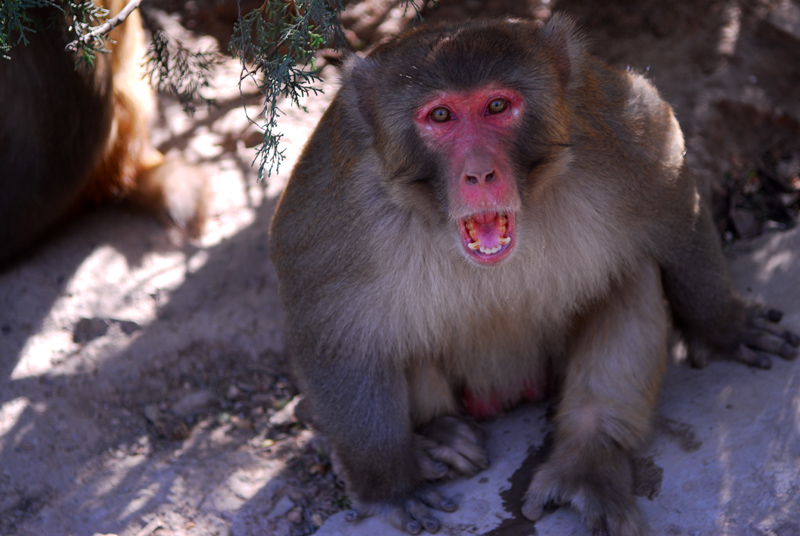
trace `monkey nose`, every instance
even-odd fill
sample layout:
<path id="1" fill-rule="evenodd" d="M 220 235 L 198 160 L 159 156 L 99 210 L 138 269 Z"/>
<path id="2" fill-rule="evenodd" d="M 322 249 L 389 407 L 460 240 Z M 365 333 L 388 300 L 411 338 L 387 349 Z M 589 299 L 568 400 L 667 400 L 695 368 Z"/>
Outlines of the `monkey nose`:
<path id="1" fill-rule="evenodd" d="M 495 179 L 495 170 L 489 170 L 475 173 L 464 173 L 463 178 L 464 182 L 469 185 L 480 185 L 487 184 L 491 182 Z"/>

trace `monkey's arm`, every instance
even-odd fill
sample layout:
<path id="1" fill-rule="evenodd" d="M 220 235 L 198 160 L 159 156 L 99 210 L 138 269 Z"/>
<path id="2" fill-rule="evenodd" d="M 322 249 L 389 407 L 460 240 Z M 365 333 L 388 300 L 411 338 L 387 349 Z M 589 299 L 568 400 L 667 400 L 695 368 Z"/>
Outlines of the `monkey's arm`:
<path id="1" fill-rule="evenodd" d="M 316 356 L 306 355 L 296 361 L 315 412 L 315 421 L 333 444 L 337 471 L 343 476 L 355 505 L 346 518 L 350 521 L 379 514 L 399 529 L 410 534 L 417 534 L 423 529 L 434 533 L 439 527 L 439 521 L 429 513 L 429 508 L 445 511 L 455 511 L 455 504 L 424 484 L 425 479 L 442 475 L 448 471 L 433 463 L 427 464 L 419 457 L 424 445 L 420 444 L 421 436 L 415 436 L 409 416 L 408 390 L 404 371 L 390 365 L 391 359 L 380 360 L 379 366 L 375 366 L 377 359 L 358 356 Z"/>
<path id="2" fill-rule="evenodd" d="M 704 368 L 710 358 L 717 357 L 736 360 L 755 367 L 767 369 L 771 367 L 771 354 L 790 360 L 797 357 L 800 337 L 792 332 L 780 330 L 774 325 L 782 317 L 779 312 L 765 309 L 755 304 L 747 305 L 733 290 L 725 259 L 719 246 L 719 240 L 707 207 L 700 202 L 696 216 L 682 220 L 693 223 L 692 228 L 674 230 L 669 252 L 660 263 L 665 292 L 670 303 L 674 324 L 686 339 L 691 365 Z"/>
<path id="3" fill-rule="evenodd" d="M 666 358 L 667 314 L 665 309 L 658 269 L 654 261 L 644 261 L 634 274 L 611 290 L 604 303 L 597 305 L 581 320 L 567 368 L 562 399 L 556 417 L 554 449 L 547 461 L 537 470 L 527 493 L 522 512 L 528 519 L 539 520 L 548 502 L 570 503 L 581 512 L 594 530 L 607 530 L 609 534 L 632 536 L 642 534 L 642 520 L 634 499 L 630 450 L 637 447 L 647 432 Z"/>

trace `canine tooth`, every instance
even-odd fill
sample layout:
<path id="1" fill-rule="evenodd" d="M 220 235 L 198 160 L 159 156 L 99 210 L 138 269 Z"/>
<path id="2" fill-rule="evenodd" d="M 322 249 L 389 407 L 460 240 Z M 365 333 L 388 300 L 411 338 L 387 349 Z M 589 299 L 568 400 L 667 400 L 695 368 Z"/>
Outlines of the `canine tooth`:
<path id="1" fill-rule="evenodd" d="M 474 222 L 473 222 L 472 218 L 468 218 L 465 222 L 465 226 L 467 230 L 473 230 L 474 226 Z"/>
<path id="2" fill-rule="evenodd" d="M 470 242 L 468 245 L 469 248 L 474 251 L 474 250 L 478 250 L 480 247 L 480 242 L 478 241 L 476 242 Z"/>
<path id="3" fill-rule="evenodd" d="M 477 239 L 477 233 L 474 229 L 470 229 L 469 231 L 469 235 L 473 240 Z"/>
<path id="4" fill-rule="evenodd" d="M 505 225 L 501 225 L 498 229 L 500 235 L 501 235 L 505 234 L 506 230 L 506 226 Z"/>
<path id="5" fill-rule="evenodd" d="M 511 238 L 509 237 L 500 237 L 499 240 L 500 244 L 504 246 L 508 244 L 511 240 Z"/>

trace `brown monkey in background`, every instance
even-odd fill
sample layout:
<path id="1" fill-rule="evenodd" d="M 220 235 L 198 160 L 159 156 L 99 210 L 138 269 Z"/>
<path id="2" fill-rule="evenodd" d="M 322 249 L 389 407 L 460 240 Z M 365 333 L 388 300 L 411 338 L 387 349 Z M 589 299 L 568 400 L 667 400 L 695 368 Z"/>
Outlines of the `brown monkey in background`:
<path id="1" fill-rule="evenodd" d="M 277 267 L 288 332 L 287 344 L 321 429 L 329 438 L 355 503 L 350 519 L 379 512 L 408 533 L 439 530 L 431 509 L 452 511 L 456 506 L 425 482 L 451 474 L 473 475 L 488 464 L 478 431 L 457 415 L 464 410 L 480 418 L 520 400 L 541 397 L 555 384 L 560 397 L 551 456 L 536 471 L 525 498 L 522 514 L 536 521 L 548 502 L 572 503 L 592 529 L 616 535 L 641 535 L 645 526 L 634 499 L 630 455 L 647 433 L 665 364 L 670 316 L 699 364 L 712 354 L 726 354 L 755 365 L 769 366 L 768 352 L 793 358 L 797 339 L 746 317 L 744 304 L 734 295 L 711 219 L 685 169 L 683 136 L 671 109 L 643 77 L 607 67 L 589 55 L 570 21 L 557 15 L 542 27 L 523 21 L 478 22 L 413 30 L 378 47 L 365 59 L 353 57 L 346 66 L 340 90 L 310 140 L 284 192 L 272 224 L 271 257 Z"/>
<path id="2" fill-rule="evenodd" d="M 191 235 L 198 235 L 203 225 L 206 179 L 201 171 L 177 159 L 167 159 L 150 145 L 148 130 L 154 106 L 154 93 L 143 76 L 145 41 L 140 16 L 135 10 L 125 22 L 110 33 L 109 54 L 97 54 L 95 67 L 77 66 L 75 56 L 65 51 L 68 40 L 65 28 L 51 25 L 54 9 L 30 9 L 31 16 L 41 24 L 37 34 L 28 34 L 30 44 L 16 46 L 10 53 L 11 59 L 0 59 L 0 256 L 2 266 L 33 244 L 58 221 L 88 202 L 97 203 L 111 200 L 128 199 L 170 220 Z M 103 3 L 114 15 L 126 4 L 123 0 L 111 0 Z"/>

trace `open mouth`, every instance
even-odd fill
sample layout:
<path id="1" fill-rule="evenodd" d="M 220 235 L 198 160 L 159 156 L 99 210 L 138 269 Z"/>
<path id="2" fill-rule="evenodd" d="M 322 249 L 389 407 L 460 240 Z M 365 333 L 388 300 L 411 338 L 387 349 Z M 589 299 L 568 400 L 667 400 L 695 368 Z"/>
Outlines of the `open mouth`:
<path id="1" fill-rule="evenodd" d="M 462 241 L 468 256 L 472 259 L 482 264 L 491 264 L 499 262 L 509 255 L 515 244 L 514 235 L 514 213 L 500 213 L 493 211 L 485 211 L 478 213 L 472 214 L 460 220 L 459 224 Z"/>

